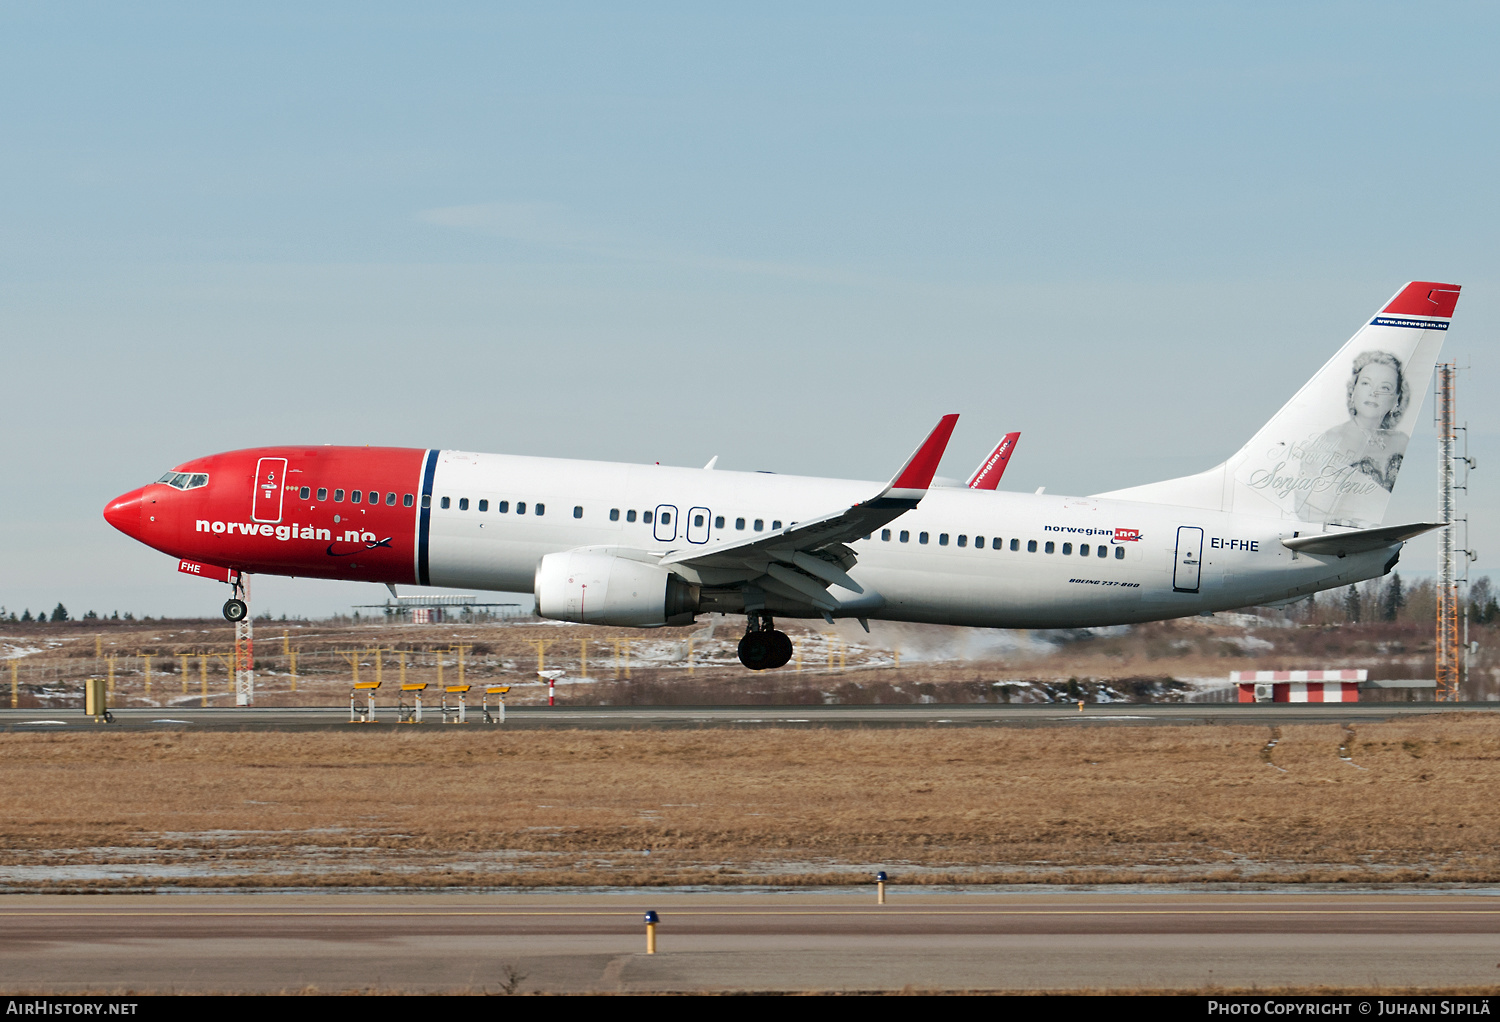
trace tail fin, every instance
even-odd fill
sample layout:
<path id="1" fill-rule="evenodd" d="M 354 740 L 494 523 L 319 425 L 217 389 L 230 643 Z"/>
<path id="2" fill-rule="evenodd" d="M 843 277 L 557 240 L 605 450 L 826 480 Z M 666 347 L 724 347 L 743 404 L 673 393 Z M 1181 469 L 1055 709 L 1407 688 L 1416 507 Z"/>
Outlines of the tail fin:
<path id="1" fill-rule="evenodd" d="M 1400 290 L 1241 450 L 1223 464 L 1197 475 L 1114 491 L 1098 496 L 1282 518 L 1313 523 L 1369 528 L 1381 523 L 1460 291 L 1459 285 L 1413 281 Z"/>
<path id="2" fill-rule="evenodd" d="M 973 473 L 966 483 L 967 488 L 989 490 L 996 489 L 1005 471 L 1019 437 L 1020 432 L 1011 432 L 1006 434 L 998 445 Z"/>

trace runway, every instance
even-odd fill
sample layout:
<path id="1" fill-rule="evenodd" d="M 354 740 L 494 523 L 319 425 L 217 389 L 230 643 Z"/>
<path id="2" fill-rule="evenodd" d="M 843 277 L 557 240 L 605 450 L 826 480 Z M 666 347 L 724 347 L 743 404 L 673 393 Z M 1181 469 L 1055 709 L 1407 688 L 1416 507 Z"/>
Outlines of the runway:
<path id="1" fill-rule="evenodd" d="M 937 895 L 896 888 L 886 906 L 876 906 L 872 890 L 834 894 L 711 894 L 444 895 L 14 896 L 0 905 L 0 988 L 7 992 L 266 992 L 286 990 L 499 991 L 510 977 L 523 975 L 518 991 L 607 991 L 964 989 L 1051 990 L 1419 986 L 1455 990 L 1496 984 L 1500 939 L 1500 894 L 1061 894 Z M 643 914 L 649 908 L 660 914 L 658 955 L 645 955 Z"/>
<path id="2" fill-rule="evenodd" d="M 1417 715 L 1500 711 L 1500 703 L 1384 703 L 1282 704 L 1087 704 L 1081 712 L 1072 704 L 978 704 L 866 705 L 522 707 L 507 709 L 504 723 L 486 724 L 480 711 L 470 708 L 467 726 L 518 729 L 762 728 L 767 727 L 972 727 L 995 726 L 1052 727 L 1135 725 L 1366 723 Z M 375 723 L 350 724 L 348 707 L 129 708 L 112 710 L 113 724 L 96 724 L 79 709 L 0 709 L 0 731 L 131 729 L 295 730 L 404 727 L 393 704 L 378 705 Z M 442 714 L 428 707 L 422 727 L 442 727 Z"/>

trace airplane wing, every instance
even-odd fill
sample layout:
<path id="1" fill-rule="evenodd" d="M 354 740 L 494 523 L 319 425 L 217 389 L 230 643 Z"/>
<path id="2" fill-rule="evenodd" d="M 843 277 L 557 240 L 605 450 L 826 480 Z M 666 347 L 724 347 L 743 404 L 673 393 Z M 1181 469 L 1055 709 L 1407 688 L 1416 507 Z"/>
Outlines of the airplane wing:
<path id="1" fill-rule="evenodd" d="M 958 419 L 958 414 L 946 414 L 881 492 L 853 506 L 789 525 L 785 528 L 707 550 L 688 549 L 669 553 L 659 561 L 702 585 L 731 586 L 750 583 L 782 597 L 809 604 L 825 612 L 839 609 L 840 604 L 826 589 L 834 583 L 858 594 L 865 590 L 846 573 L 856 562 L 855 552 L 843 544 L 866 536 L 917 506 L 927 491 Z"/>
<path id="2" fill-rule="evenodd" d="M 973 489 L 990 490 L 996 489 L 1017 443 L 1020 432 L 1007 433 L 997 447 L 983 461 L 967 481 L 966 486 Z"/>
<path id="3" fill-rule="evenodd" d="M 1321 533 L 1304 536 L 1283 538 L 1281 542 L 1286 547 L 1295 551 L 1313 554 L 1333 554 L 1341 557 L 1354 553 L 1360 553 L 1387 547 L 1444 526 L 1442 523 L 1415 523 L 1406 525 L 1390 526 L 1333 533 Z"/>

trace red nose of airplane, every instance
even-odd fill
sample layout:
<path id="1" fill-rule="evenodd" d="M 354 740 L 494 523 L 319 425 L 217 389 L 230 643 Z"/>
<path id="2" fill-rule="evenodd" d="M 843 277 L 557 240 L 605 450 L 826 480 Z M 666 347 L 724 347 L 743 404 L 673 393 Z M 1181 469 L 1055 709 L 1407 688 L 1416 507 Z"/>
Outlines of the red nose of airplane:
<path id="1" fill-rule="evenodd" d="M 118 497 L 109 503 L 104 510 L 103 514 L 107 522 L 120 531 L 133 538 L 139 538 L 141 514 L 145 488 L 142 487 Z"/>

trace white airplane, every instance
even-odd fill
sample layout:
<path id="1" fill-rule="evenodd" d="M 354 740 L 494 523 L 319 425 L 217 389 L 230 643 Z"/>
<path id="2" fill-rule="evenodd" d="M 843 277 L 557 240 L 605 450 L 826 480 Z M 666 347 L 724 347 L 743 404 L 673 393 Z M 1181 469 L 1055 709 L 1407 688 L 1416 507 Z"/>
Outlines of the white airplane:
<path id="1" fill-rule="evenodd" d="M 685 624 L 707 611 L 747 615 L 739 659 L 752 670 L 787 664 L 793 646 L 773 618 L 846 617 L 1007 628 L 1081 627 L 1140 622 L 1281 602 L 1381 575 L 1393 568 L 1405 540 L 1440 526 L 1428 522 L 1383 526 L 1384 513 L 1460 288 L 1456 285 L 1414 281 L 1402 289 L 1230 459 L 1198 475 L 1083 497 L 1001 492 L 970 486 L 930 485 L 958 416 L 947 415 L 888 484 L 673 467 L 416 449 L 315 447 L 260 448 L 199 458 L 108 504 L 104 517 L 118 529 L 177 558 L 179 570 L 236 585 L 246 572 L 535 593 L 539 614 L 564 621 L 639 627 Z M 247 613 L 237 597 L 224 605 L 231 621 Z"/>

